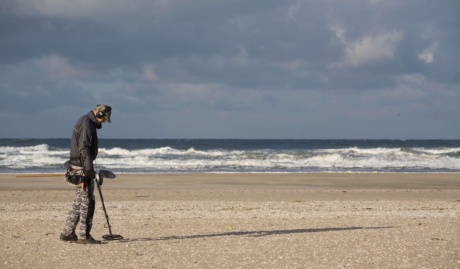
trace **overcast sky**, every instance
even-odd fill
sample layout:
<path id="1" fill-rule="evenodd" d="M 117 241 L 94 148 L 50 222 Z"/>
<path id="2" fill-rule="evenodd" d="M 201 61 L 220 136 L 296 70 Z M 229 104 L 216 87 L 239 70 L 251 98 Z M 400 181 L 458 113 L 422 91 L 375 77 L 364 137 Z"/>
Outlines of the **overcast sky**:
<path id="1" fill-rule="evenodd" d="M 309 0 L 13 0 L 0 0 L 0 138 L 69 138 L 75 121 L 101 102 L 113 107 L 112 122 L 99 131 L 99 138 L 226 138 L 379 139 L 460 139 L 460 1 L 456 0 Z"/>

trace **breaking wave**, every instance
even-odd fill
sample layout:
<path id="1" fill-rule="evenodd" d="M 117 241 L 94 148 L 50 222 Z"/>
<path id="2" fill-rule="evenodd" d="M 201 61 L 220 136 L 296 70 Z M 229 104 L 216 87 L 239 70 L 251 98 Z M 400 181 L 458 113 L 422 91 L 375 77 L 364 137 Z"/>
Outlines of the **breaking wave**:
<path id="1" fill-rule="evenodd" d="M 170 146 L 165 146 L 153 148 L 126 148 L 122 147 L 100 148 L 96 163 L 96 167 L 100 169 L 108 169 L 120 173 L 208 173 L 221 172 L 225 173 L 266 172 L 408 172 L 460 172 L 460 147 L 438 147 L 434 148 L 412 147 L 384 147 L 362 148 L 356 146 L 341 148 L 299 148 L 277 149 L 277 147 L 256 149 L 240 147 L 236 149 L 210 148 L 204 149 L 198 149 L 191 147 L 181 149 Z M 68 158 L 69 152 L 68 148 L 54 147 L 47 144 L 39 144 L 31 146 L 0 146 L 0 173 L 59 172 L 63 171 L 63 164 Z"/>

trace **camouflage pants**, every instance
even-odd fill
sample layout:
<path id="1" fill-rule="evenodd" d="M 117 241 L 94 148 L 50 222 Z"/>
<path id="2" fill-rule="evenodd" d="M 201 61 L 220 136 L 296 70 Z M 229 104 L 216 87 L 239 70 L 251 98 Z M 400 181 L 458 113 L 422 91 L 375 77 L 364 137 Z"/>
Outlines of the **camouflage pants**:
<path id="1" fill-rule="evenodd" d="M 94 180 L 86 180 L 85 188 L 83 190 L 80 186 L 76 188 L 76 195 L 68 214 L 63 232 L 64 235 L 68 236 L 75 233 L 78 222 L 80 225 L 79 237 L 82 239 L 86 239 L 86 237 L 90 235 L 90 233 L 92 226 L 92 221 L 94 214 L 95 206 L 94 185 Z"/>

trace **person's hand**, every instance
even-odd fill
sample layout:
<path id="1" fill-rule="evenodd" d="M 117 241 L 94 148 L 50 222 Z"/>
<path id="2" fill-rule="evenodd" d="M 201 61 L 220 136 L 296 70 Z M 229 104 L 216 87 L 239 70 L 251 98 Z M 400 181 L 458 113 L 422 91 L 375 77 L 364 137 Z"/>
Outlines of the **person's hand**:
<path id="1" fill-rule="evenodd" d="M 92 169 L 90 169 L 86 171 L 85 174 L 86 178 L 90 179 L 94 179 L 96 175 L 95 171 Z"/>

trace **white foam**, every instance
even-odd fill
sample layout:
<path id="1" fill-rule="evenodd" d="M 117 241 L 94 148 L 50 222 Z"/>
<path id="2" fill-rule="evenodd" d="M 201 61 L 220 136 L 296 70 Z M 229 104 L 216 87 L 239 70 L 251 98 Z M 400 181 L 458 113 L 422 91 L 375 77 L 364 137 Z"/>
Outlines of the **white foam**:
<path id="1" fill-rule="evenodd" d="M 338 149 L 298 150 L 217 150 L 197 150 L 193 147 L 183 150 L 166 147 L 130 150 L 118 147 L 112 148 L 101 148 L 96 163 L 97 165 L 126 172 L 135 171 L 175 171 L 179 172 L 190 171 L 206 171 L 210 172 L 229 171 L 238 171 L 259 172 L 264 171 L 279 172 L 290 171 L 294 172 L 303 171 L 389 171 L 393 170 L 400 171 L 423 170 L 460 171 L 460 163 L 458 159 L 460 148 L 438 148 L 434 149 L 414 148 L 409 149 L 397 148 L 375 148 L 363 149 L 354 147 Z M 69 157 L 68 149 L 52 148 L 45 144 L 27 147 L 0 147 L 0 173 L 5 169 L 31 169 L 39 167 L 53 167 L 57 169 L 63 169 L 63 164 Z"/>

